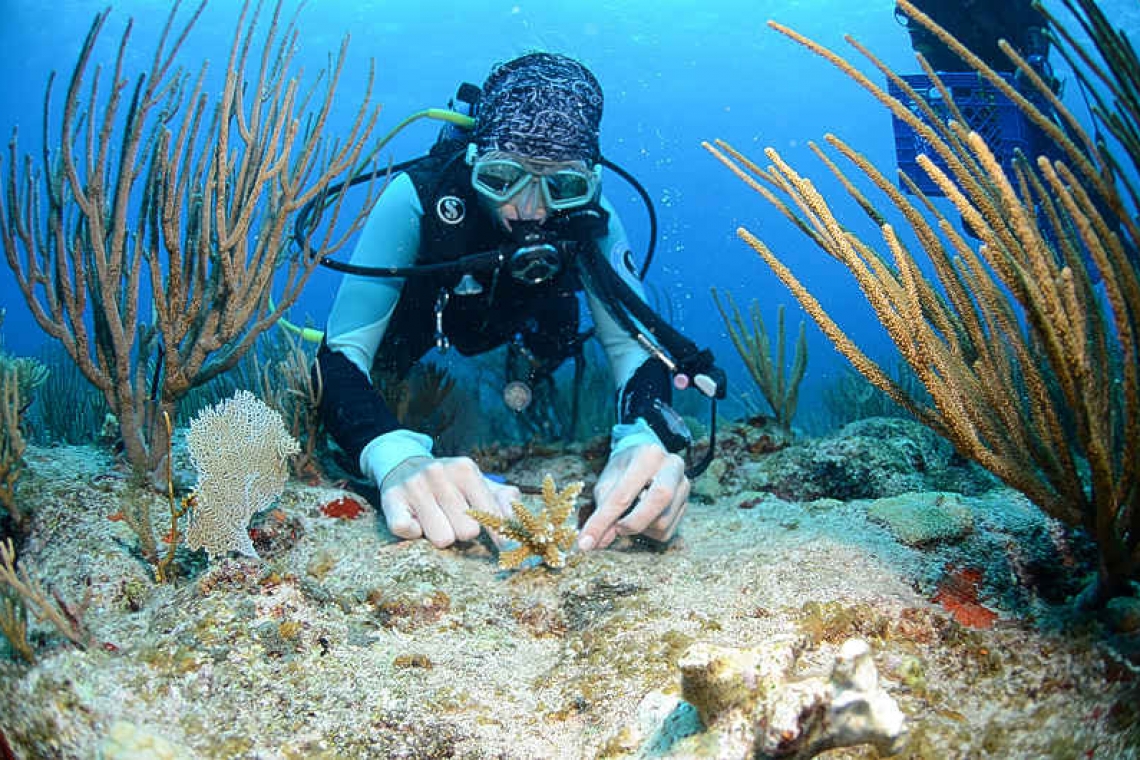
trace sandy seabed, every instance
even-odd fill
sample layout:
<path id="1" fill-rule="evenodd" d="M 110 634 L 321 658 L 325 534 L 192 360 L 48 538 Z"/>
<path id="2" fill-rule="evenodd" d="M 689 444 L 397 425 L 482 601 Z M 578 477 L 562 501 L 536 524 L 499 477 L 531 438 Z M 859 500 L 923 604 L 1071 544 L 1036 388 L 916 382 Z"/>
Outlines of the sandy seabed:
<path id="1" fill-rule="evenodd" d="M 867 517 L 864 502 L 793 503 L 760 493 L 692 504 L 679 539 L 665 549 L 636 546 L 572 556 L 564 569 L 499 570 L 486 543 L 438 551 L 425 542 L 395 542 L 369 507 L 356 519 L 326 517 L 320 508 L 346 491 L 291 483 L 276 510 L 259 523 L 261 560 L 226 559 L 168 585 L 154 585 L 148 566 L 131 555 L 134 537 L 122 522 L 109 520 L 126 499 L 141 498 L 108 456 L 91 447 L 31 449 L 19 496 L 37 514 L 22 562 L 66 599 L 91 598 L 84 617 L 94 642 L 85 652 L 67 645 L 42 625 L 35 626 L 38 662 L 32 667 L 10 656 L 0 662 L 0 726 L 18 758 L 175 757 L 226 758 L 574 758 L 668 756 L 667 713 L 681 710 L 678 659 L 695 642 L 745 648 L 778 639 L 797 641 L 797 676 L 820 672 L 848 637 L 868 641 L 885 686 L 908 718 L 909 741 L 899 758 L 1140 758 L 1136 684 L 1094 624 L 1066 618 L 1064 610 L 1008 610 L 982 597 L 999 616 L 990 628 L 969 628 L 931 600 L 934 582 L 949 562 L 946 547 L 909 548 Z M 997 512 L 1032 510 L 1015 493 L 999 490 L 965 500 L 982 532 Z M 833 758 L 878 758 L 870 746 L 831 751 Z"/>

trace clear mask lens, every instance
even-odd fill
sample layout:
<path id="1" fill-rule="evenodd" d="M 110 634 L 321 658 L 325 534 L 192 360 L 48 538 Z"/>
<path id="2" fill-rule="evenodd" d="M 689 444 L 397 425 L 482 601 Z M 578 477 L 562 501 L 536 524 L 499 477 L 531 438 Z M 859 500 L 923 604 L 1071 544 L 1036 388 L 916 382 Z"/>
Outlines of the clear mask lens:
<path id="1" fill-rule="evenodd" d="M 551 210 L 561 210 L 583 206 L 592 201 L 596 193 L 598 181 L 596 174 L 587 170 L 577 169 L 561 169 L 550 174 L 535 174 L 518 162 L 504 159 L 476 161 L 472 170 L 472 184 L 475 190 L 496 203 L 507 203 L 535 179 L 540 182 L 544 201 Z"/>
<path id="2" fill-rule="evenodd" d="M 472 181 L 475 189 L 489 198 L 497 202 L 506 202 L 529 182 L 532 176 L 522 165 L 512 161 L 486 161 L 475 164 L 472 175 Z"/>
<path id="3" fill-rule="evenodd" d="M 542 177 L 547 199 L 551 207 L 556 209 L 567 208 L 586 204 L 592 200 L 594 193 L 594 175 L 575 170 L 563 170 Z"/>

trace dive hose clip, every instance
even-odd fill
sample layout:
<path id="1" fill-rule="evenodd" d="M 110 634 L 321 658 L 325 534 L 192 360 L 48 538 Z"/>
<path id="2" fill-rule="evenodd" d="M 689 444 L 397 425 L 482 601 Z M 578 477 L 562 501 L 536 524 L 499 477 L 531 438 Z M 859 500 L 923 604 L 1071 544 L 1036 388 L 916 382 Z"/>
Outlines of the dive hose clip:
<path id="1" fill-rule="evenodd" d="M 434 325 L 435 325 L 434 338 L 436 348 L 442 353 L 447 351 L 450 347 L 450 341 L 443 329 L 443 313 L 450 299 L 450 291 L 446 288 L 441 288 L 438 292 L 433 309 Z"/>

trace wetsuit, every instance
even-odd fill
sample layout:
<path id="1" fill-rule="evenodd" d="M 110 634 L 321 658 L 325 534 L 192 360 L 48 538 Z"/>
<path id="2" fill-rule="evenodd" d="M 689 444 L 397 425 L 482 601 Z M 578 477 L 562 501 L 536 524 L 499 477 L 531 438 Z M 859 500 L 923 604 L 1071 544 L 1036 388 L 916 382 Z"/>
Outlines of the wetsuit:
<path id="1" fill-rule="evenodd" d="M 398 464 L 411 456 L 430 456 L 433 443 L 429 436 L 403 428 L 368 379 L 374 365 L 402 374 L 435 345 L 435 302 L 441 287 L 454 287 L 457 275 L 445 281 L 437 277 L 381 278 L 346 275 L 334 300 L 317 363 L 323 389 L 320 410 L 329 433 L 366 476 L 378 484 Z M 469 168 L 454 161 L 445 167 L 437 163 L 397 175 L 383 192 L 369 216 L 350 261 L 356 266 L 401 267 L 434 262 L 450 257 L 479 252 L 505 239 L 496 219 L 470 189 Z M 443 332 L 459 352 L 467 356 L 495 348 L 529 327 L 529 349 L 541 358 L 553 357 L 565 341 L 577 335 L 579 279 L 571 267 L 549 283 L 534 285 L 516 282 L 505 272 L 493 280 L 490 274 L 479 275 L 483 293 L 474 297 L 450 293 L 443 315 Z M 617 324 L 593 294 L 585 292 L 595 328 L 614 374 L 618 421 L 612 432 L 613 452 L 640 443 L 661 441 L 644 419 L 656 400 L 669 404 L 671 387 L 668 371 Z M 642 295 L 641 284 L 631 269 L 629 247 L 622 225 L 604 198 L 600 206 L 610 213 L 607 231 L 596 244 L 628 284 Z"/>

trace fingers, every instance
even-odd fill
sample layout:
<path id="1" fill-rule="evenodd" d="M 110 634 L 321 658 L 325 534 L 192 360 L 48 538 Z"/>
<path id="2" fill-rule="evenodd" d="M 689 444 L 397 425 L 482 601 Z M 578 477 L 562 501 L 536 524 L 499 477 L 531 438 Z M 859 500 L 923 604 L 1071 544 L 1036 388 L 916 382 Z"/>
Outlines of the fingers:
<path id="1" fill-rule="evenodd" d="M 614 521 L 634 503 L 646 485 L 658 471 L 667 455 L 664 449 L 656 446 L 646 446 L 628 450 L 618 455 L 604 470 L 595 489 L 595 497 L 599 506 L 599 511 L 606 509 L 617 514 L 612 517 Z"/>
<path id="2" fill-rule="evenodd" d="M 660 529 L 674 521 L 676 508 L 685 503 L 676 501 L 684 486 L 684 494 L 687 498 L 688 482 L 684 475 L 684 464 L 680 457 L 671 455 L 666 458 L 641 495 L 633 510 L 618 521 L 617 526 L 619 534 L 641 534 L 653 529 Z"/>
<path id="3" fill-rule="evenodd" d="M 579 548 L 585 551 L 595 547 L 603 547 L 609 544 L 617 534 L 613 530 L 615 524 L 631 506 L 654 476 L 667 453 L 659 446 L 638 446 L 621 452 L 612 458 L 603 471 L 594 489 L 596 509 L 583 527 L 579 540 Z"/>
<path id="4" fill-rule="evenodd" d="M 445 544 L 435 544 L 441 546 L 450 545 L 454 540 L 469 541 L 477 537 L 482 527 L 467 512 L 472 508 L 494 512 L 495 503 L 486 486 L 482 474 L 472 460 L 462 457 L 437 461 L 438 467 L 428 466 L 427 475 L 432 487 L 432 491 L 439 504 L 453 538 Z"/>
<path id="5" fill-rule="evenodd" d="M 664 512 L 645 529 L 640 534 L 657 541 L 664 542 L 669 540 L 674 536 L 688 505 L 688 499 L 691 489 L 690 482 L 686 478 L 679 488 L 670 505 Z"/>
<path id="6" fill-rule="evenodd" d="M 475 468 L 472 473 L 455 482 L 470 507 L 490 514 L 508 516 L 512 513 L 509 500 L 520 498 L 518 489 L 512 486 L 504 486 L 490 480 Z"/>
<path id="7" fill-rule="evenodd" d="M 486 484 L 490 491 L 494 505 L 494 509 L 490 510 L 492 514 L 496 514 L 509 519 L 513 517 L 514 513 L 512 503 L 521 500 L 521 492 L 517 487 L 505 485 L 485 479 Z M 510 541 L 491 528 L 486 528 L 488 534 L 495 546 L 502 551 Z"/>
<path id="8" fill-rule="evenodd" d="M 660 447 L 637 447 L 636 455 L 628 458 L 615 457 L 602 476 L 595 491 L 598 509 L 583 528 L 578 548 L 585 550 L 608 547 L 619 535 L 642 535 L 658 541 L 668 541 L 675 533 L 686 510 L 691 487 L 684 471 L 684 462 L 679 456 L 665 453 Z"/>
<path id="9" fill-rule="evenodd" d="M 468 514 L 468 509 L 475 508 L 496 514 L 500 512 L 499 505 L 474 462 L 466 457 L 426 460 L 407 469 L 398 480 L 383 490 L 381 504 L 390 532 L 401 538 L 425 537 L 436 547 L 443 548 L 457 541 L 473 540 L 478 534 L 481 526 Z"/>
<path id="10" fill-rule="evenodd" d="M 381 506 L 388 529 L 393 535 L 403 539 L 415 539 L 423 535 L 419 521 L 415 518 L 410 506 L 405 499 L 395 496 L 390 497 L 386 494 L 381 500 Z"/>
<path id="11" fill-rule="evenodd" d="M 522 497 L 520 489 L 512 485 L 505 485 L 488 481 L 488 485 L 491 490 L 492 495 L 496 503 L 498 513 L 504 517 L 510 518 L 514 515 L 513 502 L 521 501 Z"/>

